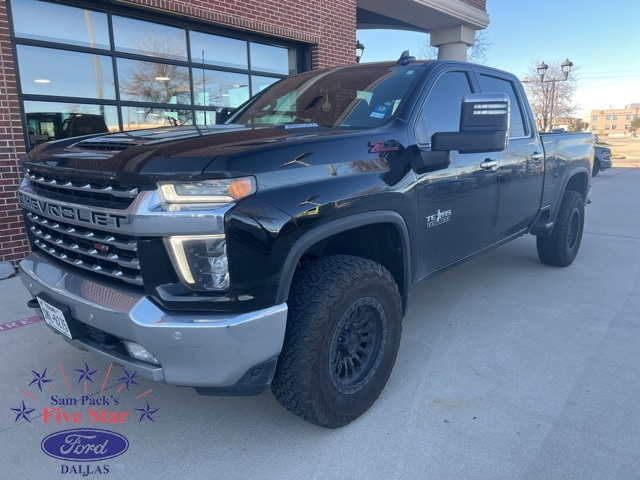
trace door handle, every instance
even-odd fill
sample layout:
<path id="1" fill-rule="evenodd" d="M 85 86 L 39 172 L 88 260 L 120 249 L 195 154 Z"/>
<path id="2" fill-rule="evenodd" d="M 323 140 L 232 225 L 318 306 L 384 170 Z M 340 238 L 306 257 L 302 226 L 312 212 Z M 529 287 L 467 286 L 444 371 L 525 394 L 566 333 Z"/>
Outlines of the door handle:
<path id="1" fill-rule="evenodd" d="M 490 159 L 485 159 L 481 164 L 480 162 L 480 167 L 488 171 L 497 171 L 498 167 L 499 166 L 498 161 Z"/>
<path id="2" fill-rule="evenodd" d="M 535 152 L 531 155 L 531 159 L 536 162 L 537 162 L 543 159 L 544 158 L 544 154 L 543 153 Z"/>

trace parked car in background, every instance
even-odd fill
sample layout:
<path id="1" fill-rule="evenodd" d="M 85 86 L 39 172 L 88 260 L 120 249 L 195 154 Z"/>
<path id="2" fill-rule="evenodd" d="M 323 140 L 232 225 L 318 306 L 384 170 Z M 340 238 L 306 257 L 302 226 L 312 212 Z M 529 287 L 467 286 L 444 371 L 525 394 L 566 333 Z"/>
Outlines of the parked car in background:
<path id="1" fill-rule="evenodd" d="M 596 176 L 600 172 L 612 167 L 612 163 L 611 159 L 612 153 L 610 148 L 601 146 L 595 145 L 594 150 L 594 162 L 592 172 L 592 176 Z"/>
<path id="2" fill-rule="evenodd" d="M 36 112 L 26 114 L 27 123 L 29 135 L 29 142 L 31 147 L 50 141 L 55 140 L 99 133 L 108 133 L 109 131 L 104 119 L 101 115 L 89 114 L 64 114 L 57 112 Z"/>

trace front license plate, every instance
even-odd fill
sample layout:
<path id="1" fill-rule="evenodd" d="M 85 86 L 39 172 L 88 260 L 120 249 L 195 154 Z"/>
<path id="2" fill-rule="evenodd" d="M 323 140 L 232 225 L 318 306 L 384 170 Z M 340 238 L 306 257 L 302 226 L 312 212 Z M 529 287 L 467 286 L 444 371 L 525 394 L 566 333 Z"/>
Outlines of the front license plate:
<path id="1" fill-rule="evenodd" d="M 69 338 L 73 338 L 64 314 L 60 309 L 50 304 L 38 297 L 36 297 L 43 315 L 43 318 L 46 323 L 53 328 Z"/>

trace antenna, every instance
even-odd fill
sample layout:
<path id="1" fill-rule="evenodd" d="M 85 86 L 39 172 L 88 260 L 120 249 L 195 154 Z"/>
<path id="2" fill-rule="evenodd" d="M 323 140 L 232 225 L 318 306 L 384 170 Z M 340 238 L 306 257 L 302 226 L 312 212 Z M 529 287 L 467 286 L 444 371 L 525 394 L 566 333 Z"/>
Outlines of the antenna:
<path id="1" fill-rule="evenodd" d="M 398 66 L 399 65 L 407 65 L 417 60 L 415 57 L 410 55 L 409 50 L 405 50 L 397 61 Z"/>

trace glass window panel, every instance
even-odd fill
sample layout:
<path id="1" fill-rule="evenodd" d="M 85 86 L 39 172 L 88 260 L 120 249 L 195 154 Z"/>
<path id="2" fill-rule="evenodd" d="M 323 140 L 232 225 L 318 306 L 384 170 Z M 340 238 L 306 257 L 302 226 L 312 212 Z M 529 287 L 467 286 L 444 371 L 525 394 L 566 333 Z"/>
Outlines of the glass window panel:
<path id="1" fill-rule="evenodd" d="M 510 120 L 509 137 L 515 137 L 528 135 L 523 120 L 523 115 L 521 109 L 519 100 L 514 87 L 513 83 L 507 80 L 486 75 L 480 75 L 478 78 L 481 88 L 484 93 L 493 93 L 498 92 L 507 94 L 510 99 Z"/>
<path id="2" fill-rule="evenodd" d="M 288 75 L 296 73 L 295 50 L 286 48 L 256 43 L 250 43 L 251 65 L 251 69 L 277 74 Z"/>
<path id="3" fill-rule="evenodd" d="M 133 130 L 166 126 L 193 125 L 193 110 L 167 109 L 150 108 L 141 106 L 135 107 L 122 107 L 123 130 Z"/>
<path id="4" fill-rule="evenodd" d="M 247 48 L 247 44 L 246 40 L 242 40 L 201 33 L 194 31 L 190 32 L 191 60 L 194 64 L 204 64 L 235 68 L 248 69 Z"/>
<path id="5" fill-rule="evenodd" d="M 189 72 L 189 68 L 169 64 L 132 60 L 119 58 L 117 62 L 118 68 L 120 95 L 123 100 L 159 103 L 182 104 L 191 104 L 191 94 Z"/>
<path id="6" fill-rule="evenodd" d="M 216 116 L 215 112 L 209 111 L 195 111 L 196 118 L 195 116 L 196 122 L 195 120 L 196 125 L 212 125 L 216 124 Z"/>
<path id="7" fill-rule="evenodd" d="M 249 79 L 248 75 L 231 73 L 211 70 L 193 69 L 193 79 L 195 104 L 203 106 L 230 107 L 237 107 L 249 99 Z"/>
<path id="8" fill-rule="evenodd" d="M 187 61 L 186 34 L 184 29 L 162 25 L 126 17 L 112 16 L 115 47 L 118 51 L 136 54 L 153 56 L 162 58 Z"/>
<path id="9" fill-rule="evenodd" d="M 251 78 L 252 91 L 252 95 L 255 95 L 269 86 L 274 83 L 280 80 L 279 78 L 267 77 L 252 75 Z"/>
<path id="10" fill-rule="evenodd" d="M 110 49 L 107 15 L 104 13 L 34 0 L 12 0 L 11 4 L 14 29 L 16 36 L 36 40 L 53 41 L 73 45 Z"/>
<path id="11" fill-rule="evenodd" d="M 38 144 L 53 140 L 109 131 L 119 131 L 119 124 L 116 106 L 97 105 L 74 103 L 25 101 L 24 105 L 28 135 L 29 147 L 32 148 Z"/>
<path id="12" fill-rule="evenodd" d="M 17 46 L 21 85 L 23 94 L 32 94 L 91 98 L 102 99 L 115 99 L 115 93 L 111 57 L 91 54 L 58 50 L 22 45 Z"/>

